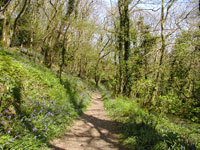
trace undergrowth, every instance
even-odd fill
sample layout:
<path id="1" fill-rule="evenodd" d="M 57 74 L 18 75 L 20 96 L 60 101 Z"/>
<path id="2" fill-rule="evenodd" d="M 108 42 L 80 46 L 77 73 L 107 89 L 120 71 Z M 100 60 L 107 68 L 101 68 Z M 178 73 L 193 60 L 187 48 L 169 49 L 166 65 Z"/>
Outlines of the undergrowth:
<path id="1" fill-rule="evenodd" d="M 48 143 L 51 139 L 61 135 L 62 132 L 76 116 L 77 118 L 89 103 L 90 97 L 90 90 L 84 82 L 77 78 L 68 76 L 65 76 L 61 83 L 54 72 L 53 73 L 41 65 L 37 65 L 24 58 L 19 55 L 12 54 L 0 49 L 0 149 L 7 150 L 5 149 L 14 150 L 28 150 L 43 149 L 51 146 Z"/>
<path id="2" fill-rule="evenodd" d="M 188 126 L 183 124 L 177 123 L 171 121 L 162 114 L 157 116 L 148 112 L 147 110 L 140 108 L 138 104 L 130 99 L 124 98 L 120 98 L 112 99 L 105 94 L 104 95 L 104 102 L 106 109 L 111 117 L 118 123 L 119 133 L 121 134 L 120 141 L 127 147 L 133 150 L 193 150 L 200 149 L 200 125 L 196 126 L 196 128 L 192 128 Z"/>

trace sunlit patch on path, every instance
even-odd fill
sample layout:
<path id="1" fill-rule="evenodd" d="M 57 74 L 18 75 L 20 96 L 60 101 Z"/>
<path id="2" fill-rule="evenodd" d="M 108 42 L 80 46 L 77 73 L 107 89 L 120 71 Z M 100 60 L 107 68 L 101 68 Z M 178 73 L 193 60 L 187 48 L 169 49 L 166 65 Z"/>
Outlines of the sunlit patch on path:
<path id="1" fill-rule="evenodd" d="M 55 140 L 51 142 L 52 148 L 55 150 L 126 150 L 120 146 L 117 142 L 117 136 L 115 130 L 115 124 L 113 121 L 109 120 L 106 113 L 104 109 L 102 98 L 100 94 L 100 93 L 95 92 L 92 96 L 92 101 L 90 106 L 86 112 L 82 115 L 81 119 L 75 121 L 74 123 L 64 135 L 61 139 L 55 139 Z"/>

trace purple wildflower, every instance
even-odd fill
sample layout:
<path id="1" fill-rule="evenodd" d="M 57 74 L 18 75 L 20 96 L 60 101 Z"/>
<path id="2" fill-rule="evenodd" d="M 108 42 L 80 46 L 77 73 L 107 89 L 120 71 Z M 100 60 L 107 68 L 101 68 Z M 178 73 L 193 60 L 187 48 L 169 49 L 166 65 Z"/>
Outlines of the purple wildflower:
<path id="1" fill-rule="evenodd" d="M 6 110 L 3 112 L 7 113 L 10 111 Z"/>
<path id="2" fill-rule="evenodd" d="M 9 129 L 8 132 L 9 135 L 11 133 Z"/>
<path id="3" fill-rule="evenodd" d="M 22 139 L 21 138 L 20 134 L 19 136 L 17 136 L 18 139 Z"/>
<path id="4" fill-rule="evenodd" d="M 45 126 L 45 130 L 48 130 L 48 128 L 49 127 Z"/>
<path id="5" fill-rule="evenodd" d="M 14 140 L 14 139 L 13 137 L 10 141 L 12 144 Z"/>
<path id="6" fill-rule="evenodd" d="M 1 124 L 4 124 L 5 122 L 6 121 L 1 121 Z"/>
<path id="7" fill-rule="evenodd" d="M 36 128 L 33 128 L 32 131 L 35 132 L 36 130 Z"/>

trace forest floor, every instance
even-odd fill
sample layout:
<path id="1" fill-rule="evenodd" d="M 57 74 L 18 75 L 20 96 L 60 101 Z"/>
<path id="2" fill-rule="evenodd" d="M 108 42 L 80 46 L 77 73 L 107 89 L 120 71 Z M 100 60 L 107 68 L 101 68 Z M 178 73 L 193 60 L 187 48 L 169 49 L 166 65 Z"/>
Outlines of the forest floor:
<path id="1" fill-rule="evenodd" d="M 116 130 L 116 123 L 110 120 L 107 115 L 105 109 L 104 111 L 104 106 L 102 98 L 100 94 L 100 93 L 95 92 L 92 96 L 92 100 L 90 105 L 88 109 L 83 113 L 82 117 L 74 121 L 74 124 L 63 134 L 62 138 L 53 140 L 50 144 L 54 150 L 126 150 L 117 142 L 118 136 Z"/>

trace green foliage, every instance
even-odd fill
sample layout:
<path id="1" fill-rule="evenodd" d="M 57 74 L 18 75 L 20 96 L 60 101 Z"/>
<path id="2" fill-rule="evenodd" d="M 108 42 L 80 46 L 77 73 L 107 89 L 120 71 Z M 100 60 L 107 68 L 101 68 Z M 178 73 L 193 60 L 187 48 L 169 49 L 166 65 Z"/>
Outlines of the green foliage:
<path id="1" fill-rule="evenodd" d="M 17 29 L 15 33 L 13 34 L 15 34 L 12 42 L 13 46 L 19 46 L 23 45 L 25 46 L 29 46 L 31 41 L 31 34 L 33 34 L 33 28 L 31 23 L 32 21 L 33 15 L 31 11 L 32 11 L 31 9 L 27 9 L 25 12 L 25 16 L 24 14 L 19 20 Z"/>
<path id="2" fill-rule="evenodd" d="M 48 141 L 54 137 L 60 135 L 67 125 L 71 122 L 73 118 L 77 117 L 79 113 L 81 113 L 89 103 L 91 90 L 88 89 L 86 84 L 77 78 L 68 77 L 64 78 L 62 85 L 56 75 L 44 67 L 33 63 L 16 55 L 10 54 L 1 49 L 0 54 L 0 118 L 0 149 L 24 150 L 25 149 L 41 149 L 48 146 Z"/>
<path id="3" fill-rule="evenodd" d="M 142 109 L 136 102 L 129 99 L 119 98 L 114 99 L 104 98 L 104 102 L 106 109 L 111 117 L 118 122 L 119 133 L 121 133 L 121 137 L 120 139 L 123 144 L 127 147 L 131 149 L 138 150 L 166 150 L 170 149 L 177 150 L 181 149 L 184 150 L 191 149 L 196 149 L 200 148 L 198 144 L 200 142 L 199 133 L 200 135 L 199 128 L 199 124 L 196 128 L 191 128 L 182 124 L 177 124 L 171 121 L 162 115 L 158 116 L 154 115 L 150 113 L 146 110 Z"/>
<path id="4" fill-rule="evenodd" d="M 1 101 L 0 110 L 3 111 L 9 107 L 11 106 L 14 101 L 14 99 L 21 97 L 18 94 L 20 93 L 16 93 L 14 92 L 20 88 L 20 84 L 21 80 L 19 72 L 22 71 L 21 67 L 16 64 L 9 56 L 5 55 L 1 55 L 0 58 L 0 91 L 1 89 L 0 97 Z"/>
<path id="5" fill-rule="evenodd" d="M 153 81 L 150 79 L 141 78 L 140 80 L 137 80 L 133 82 L 134 87 L 133 85 L 132 88 L 132 98 L 137 101 L 140 105 L 140 106 L 145 107 L 143 106 L 149 107 L 147 106 L 151 105 L 150 99 L 153 86 Z"/>
<path id="6" fill-rule="evenodd" d="M 161 113 L 172 114 L 181 118 L 186 118 L 194 122 L 199 122 L 200 110 L 200 103 L 199 94 L 200 84 L 199 59 L 200 53 L 199 48 L 199 31 L 184 31 L 177 37 L 176 44 L 172 49 L 174 50 L 168 54 L 168 59 L 158 70 L 162 75 L 157 79 L 155 71 L 158 66 L 156 64 L 152 65 L 151 50 L 155 45 L 157 41 L 157 37 L 150 34 L 148 30 L 148 27 L 141 22 L 139 22 L 139 28 L 138 32 L 142 33 L 140 36 L 141 40 L 138 41 L 138 46 L 133 49 L 133 54 L 129 63 L 129 67 L 132 68 L 130 84 L 131 84 L 131 95 L 130 97 L 139 103 L 141 107 L 144 107 L 150 110 L 156 111 L 158 113 L 163 112 Z M 152 98 L 154 90 L 158 91 L 155 99 L 154 105 L 152 105 Z M 156 88 L 155 86 L 156 80 L 158 80 L 159 84 Z"/>
<path id="7" fill-rule="evenodd" d="M 198 40 L 200 36 L 198 31 L 183 31 L 179 36 L 177 39 L 177 43 L 174 48 L 174 50 L 171 54 L 170 65 L 170 69 L 169 78 L 165 81 L 168 81 L 166 82 L 161 83 L 166 85 L 168 86 L 164 89 L 165 93 L 160 96 L 158 100 L 162 103 L 168 103 L 167 106 L 162 107 L 165 109 L 170 113 L 174 114 L 181 117 L 187 118 L 195 122 L 199 122 L 200 110 L 199 106 L 200 106 L 199 92 L 197 92 L 200 88 L 200 73 L 198 68 L 199 64 L 199 59 L 200 53 L 198 49 Z"/>

